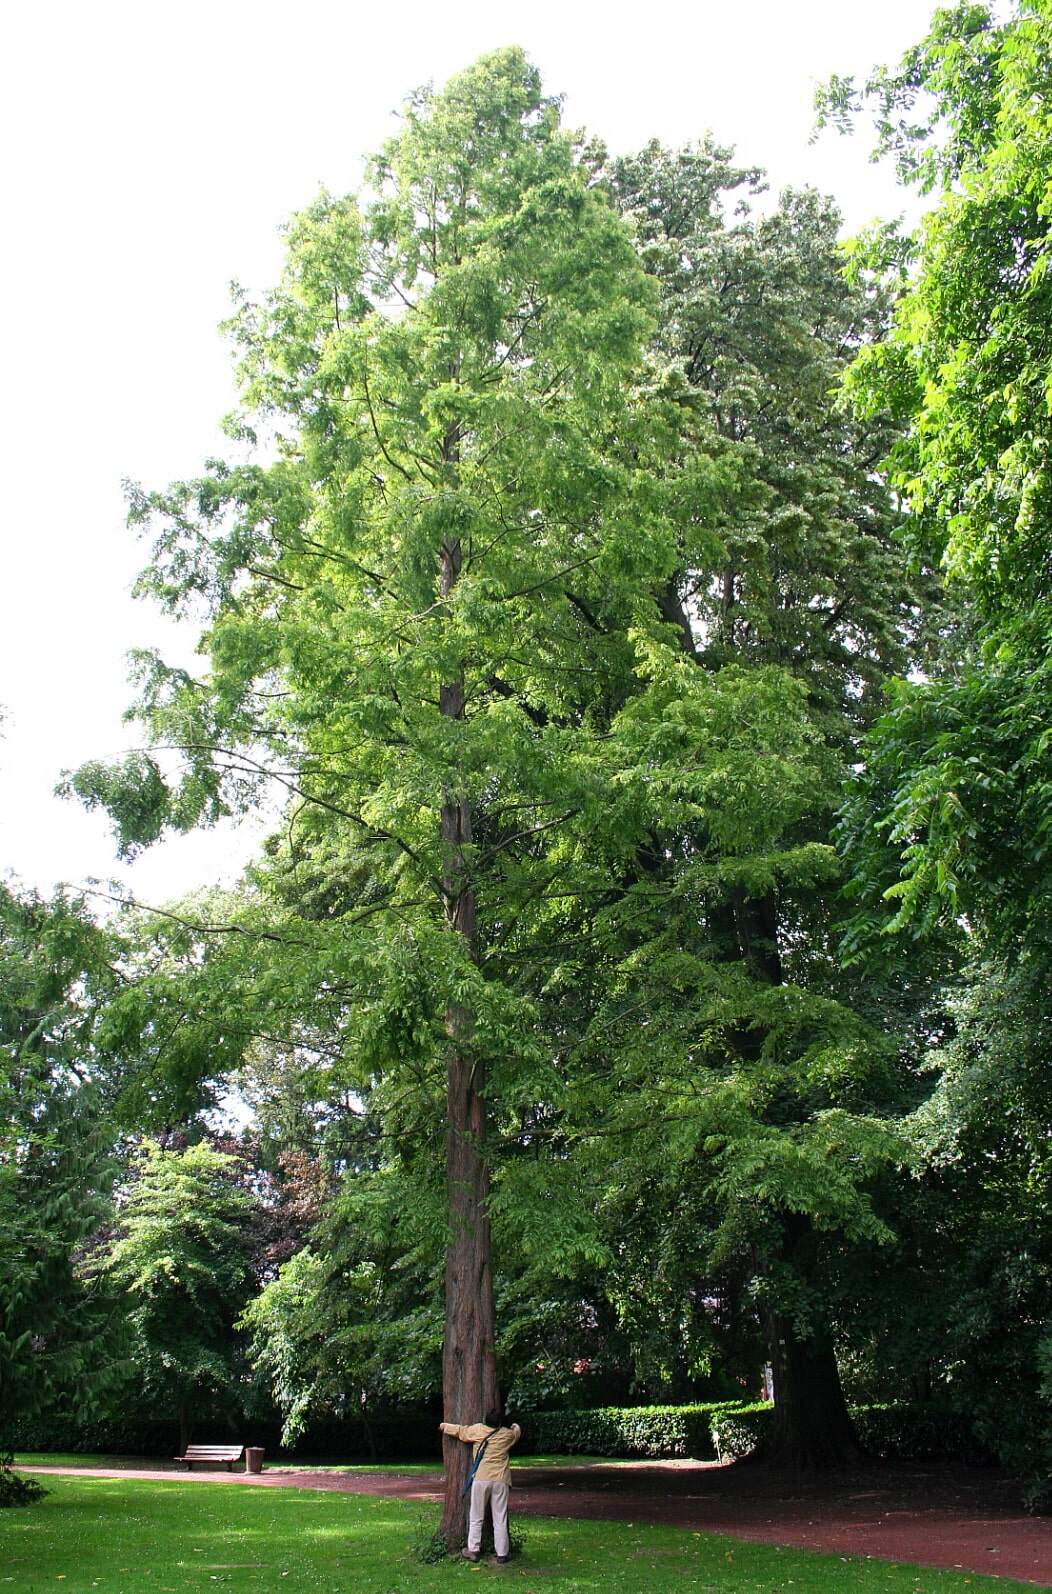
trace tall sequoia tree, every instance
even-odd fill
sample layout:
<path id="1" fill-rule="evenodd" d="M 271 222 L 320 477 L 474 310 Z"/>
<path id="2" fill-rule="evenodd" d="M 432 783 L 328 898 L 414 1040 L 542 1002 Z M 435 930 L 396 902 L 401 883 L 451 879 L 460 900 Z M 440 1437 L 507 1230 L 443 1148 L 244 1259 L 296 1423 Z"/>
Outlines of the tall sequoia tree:
<path id="1" fill-rule="evenodd" d="M 115 814 L 126 849 L 253 803 L 269 781 L 288 792 L 286 832 L 231 938 L 203 925 L 197 944 L 227 1057 L 251 1026 L 330 1054 L 340 1090 L 366 1096 L 388 1162 L 411 1164 L 417 1188 L 445 1162 L 446 1240 L 444 1402 L 448 1420 L 476 1421 L 497 1394 L 490 1226 L 556 1265 L 618 1254 L 595 1207 L 597 1145 L 612 1148 L 615 1189 L 631 1182 L 645 1213 L 656 1185 L 689 1168 L 708 1259 L 746 1258 L 778 1338 L 818 1351 L 819 1373 L 788 1365 L 781 1382 L 794 1460 L 821 1460 L 846 1443 L 814 1254 L 829 1236 L 887 1238 L 868 1201 L 868 1176 L 901 1148 L 878 1120 L 894 1101 L 886 1047 L 829 990 L 824 949 L 836 866 L 827 838 L 840 772 L 906 614 L 886 536 L 890 511 L 847 419 L 829 416 L 829 388 L 851 343 L 869 334 L 880 309 L 850 295 L 837 274 L 830 213 L 808 198 L 754 227 L 719 232 L 710 172 L 675 222 L 654 168 L 602 181 L 518 51 L 502 51 L 407 107 L 402 129 L 372 165 L 369 201 L 321 199 L 292 224 L 285 280 L 263 304 L 243 303 L 231 326 L 243 352 L 245 411 L 230 423 L 234 439 L 270 463 L 213 464 L 201 479 L 132 498 L 132 518 L 156 533 L 142 588 L 178 611 L 206 607 L 208 671 L 197 677 L 141 655 L 139 708 L 150 746 L 121 765 L 80 770 L 74 789 Z M 464 1447 L 447 1444 L 446 1542 L 463 1536 Z M 660 283 L 650 280 L 610 198 L 619 192 Z"/>
<path id="2" fill-rule="evenodd" d="M 407 1068 L 425 1093 L 445 1078 L 448 1227 L 443 1385 L 446 1419 L 476 1422 L 497 1399 L 489 1222 L 489 1121 L 501 1104 L 536 1101 L 551 1063 L 535 1036 L 529 997 L 505 983 L 489 955 L 550 892 L 588 889 L 557 858 L 565 833 L 606 828 L 604 743 L 614 711 L 636 685 L 641 646 L 667 647 L 654 597 L 671 565 L 658 460 L 672 451 L 668 406 L 638 402 L 634 385 L 655 299 L 625 226 L 589 177 L 530 64 L 513 48 L 484 58 L 438 94 L 423 91 L 407 105 L 401 129 L 371 165 L 368 201 L 322 197 L 291 225 L 285 280 L 262 304 L 243 302 L 231 326 L 243 352 L 245 411 L 230 424 L 238 442 L 265 444 L 271 463 L 212 464 L 204 478 L 133 498 L 132 517 L 158 533 L 141 587 L 178 611 L 206 606 L 208 673 L 199 679 L 142 655 L 139 710 L 154 750 L 77 773 L 76 791 L 116 815 L 125 849 L 251 803 L 267 781 L 289 792 L 289 857 L 342 859 L 329 909 L 283 942 L 295 969 L 284 989 L 313 990 L 318 1011 L 357 1012 L 351 1049 L 364 1087 Z M 462 1539 L 465 1448 L 446 1440 L 445 1538 Z M 693 473 L 684 465 L 677 491 L 689 503 Z M 174 776 L 159 748 L 179 753 Z"/>

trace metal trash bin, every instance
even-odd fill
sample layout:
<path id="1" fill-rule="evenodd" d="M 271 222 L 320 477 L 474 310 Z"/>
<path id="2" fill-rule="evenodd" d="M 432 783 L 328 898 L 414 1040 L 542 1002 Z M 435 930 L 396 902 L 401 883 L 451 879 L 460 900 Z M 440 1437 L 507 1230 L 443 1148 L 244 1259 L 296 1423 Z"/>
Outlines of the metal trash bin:
<path id="1" fill-rule="evenodd" d="M 265 1452 L 263 1448 L 255 1447 L 245 1447 L 246 1472 L 253 1474 L 262 1473 Z"/>

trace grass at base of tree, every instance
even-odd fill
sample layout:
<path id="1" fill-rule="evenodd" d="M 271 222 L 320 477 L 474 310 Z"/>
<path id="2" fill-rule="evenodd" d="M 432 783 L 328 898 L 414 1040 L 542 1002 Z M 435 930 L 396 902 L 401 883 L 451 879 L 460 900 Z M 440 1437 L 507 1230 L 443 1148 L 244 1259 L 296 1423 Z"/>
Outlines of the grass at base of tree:
<path id="1" fill-rule="evenodd" d="M 543 1585 L 568 1594 L 708 1594 L 771 1594 L 792 1588 L 795 1594 L 978 1594 L 983 1587 L 1005 1594 L 1028 1587 L 1014 1581 L 780 1548 L 662 1527 L 532 1517 L 519 1525 L 527 1542 L 524 1556 L 504 1569 L 456 1560 L 428 1567 L 413 1558 L 409 1542 L 436 1518 L 433 1508 L 372 1497 L 294 1489 L 200 1488 L 179 1483 L 56 1477 L 48 1479 L 49 1496 L 35 1507 L 6 1513 L 0 1523 L 0 1588 L 13 1594 L 52 1594 L 60 1582 L 70 1594 L 200 1594 L 223 1587 L 249 1594 L 428 1594 L 482 1587 L 494 1577 L 526 1594 Z"/>

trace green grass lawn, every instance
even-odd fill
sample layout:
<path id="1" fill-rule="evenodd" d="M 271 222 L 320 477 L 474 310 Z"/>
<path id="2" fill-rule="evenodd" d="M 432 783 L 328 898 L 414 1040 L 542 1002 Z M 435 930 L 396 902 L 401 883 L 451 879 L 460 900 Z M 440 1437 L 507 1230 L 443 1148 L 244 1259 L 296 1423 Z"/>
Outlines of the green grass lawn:
<path id="1" fill-rule="evenodd" d="M 102 1454 L 17 1452 L 14 1459 L 14 1467 L 51 1466 L 122 1468 L 150 1468 L 163 1464 L 158 1460 Z"/>
<path id="2" fill-rule="evenodd" d="M 371 1473 L 392 1473 L 415 1474 L 431 1472 L 442 1469 L 440 1456 L 431 1461 L 374 1463 L 366 1462 L 303 1462 L 280 1456 L 265 1465 L 267 1470 L 280 1472 Z M 16 1466 L 66 1466 L 98 1467 L 110 1469 L 151 1469 L 174 1464 L 166 1458 L 141 1458 L 125 1456 L 19 1452 L 15 1459 Z M 611 1466 L 633 1466 L 636 1462 L 612 1460 L 606 1456 L 572 1455 L 527 1455 L 513 1459 L 513 1466 L 554 1467 L 606 1465 Z"/>
<path id="3" fill-rule="evenodd" d="M 539 1594 L 550 1588 L 569 1594 L 795 1594 L 980 1594 L 981 1588 L 1008 1594 L 1028 1587 L 1012 1581 L 782 1549 L 667 1528 L 532 1518 L 525 1523 L 526 1553 L 506 1568 L 458 1561 L 424 1566 L 410 1554 L 410 1541 L 434 1522 L 434 1509 L 388 1500 L 299 1489 L 270 1490 L 164 1482 L 56 1477 L 46 1480 L 50 1495 L 36 1506 L 0 1512 L 0 1594 L 93 1594 L 181 1594 L 226 1588 L 244 1594 L 469 1594 L 501 1581 L 521 1594 Z"/>
<path id="4" fill-rule="evenodd" d="M 158 1458 L 62 1453 L 40 1453 L 20 1452 L 15 1455 L 15 1467 L 52 1466 L 116 1469 L 137 1469 L 152 1470 L 169 1467 L 177 1473 L 186 1471 L 166 1458 Z M 333 1463 L 317 1462 L 303 1463 L 280 1457 L 272 1463 L 266 1463 L 267 1471 L 290 1472 L 357 1473 L 361 1472 L 426 1473 L 441 1470 L 441 1461 L 394 1463 Z M 235 1464 L 235 1470 L 243 1470 L 243 1464 Z M 225 1466 L 214 1470 L 226 1471 Z M 199 1467 L 195 1471 L 205 1470 Z"/>
<path id="5" fill-rule="evenodd" d="M 414 1474 L 439 1472 L 442 1468 L 441 1456 L 430 1461 L 416 1462 L 389 1461 L 380 1463 L 358 1462 L 341 1463 L 333 1462 L 301 1462 L 280 1457 L 272 1463 L 266 1463 L 266 1470 L 291 1473 L 371 1473 Z M 631 1466 L 637 1464 L 630 1461 L 619 1461 L 597 1456 L 579 1455 L 529 1455 L 512 1458 L 511 1467 L 564 1467 L 606 1465 L 615 1466 Z"/>

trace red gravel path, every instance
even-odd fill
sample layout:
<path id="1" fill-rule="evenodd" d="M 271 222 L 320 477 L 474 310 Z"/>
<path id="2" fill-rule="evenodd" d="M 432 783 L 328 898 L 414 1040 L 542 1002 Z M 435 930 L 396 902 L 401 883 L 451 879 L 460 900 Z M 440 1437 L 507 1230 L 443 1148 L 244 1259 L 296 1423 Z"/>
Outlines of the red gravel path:
<path id="1" fill-rule="evenodd" d="M 613 1466 L 514 1468 L 514 1510 L 528 1514 L 663 1524 L 730 1535 L 743 1539 L 1008 1577 L 1052 1588 L 1052 1518 L 1031 1518 L 1020 1513 L 1012 1485 L 992 1472 L 885 1468 L 850 1480 L 816 1485 L 790 1485 L 755 1468 L 672 1462 Z M 322 1489 L 428 1501 L 440 1498 L 441 1474 L 264 1472 L 260 1475 L 165 1470 L 34 1467 L 21 1470 L 105 1477 Z"/>

